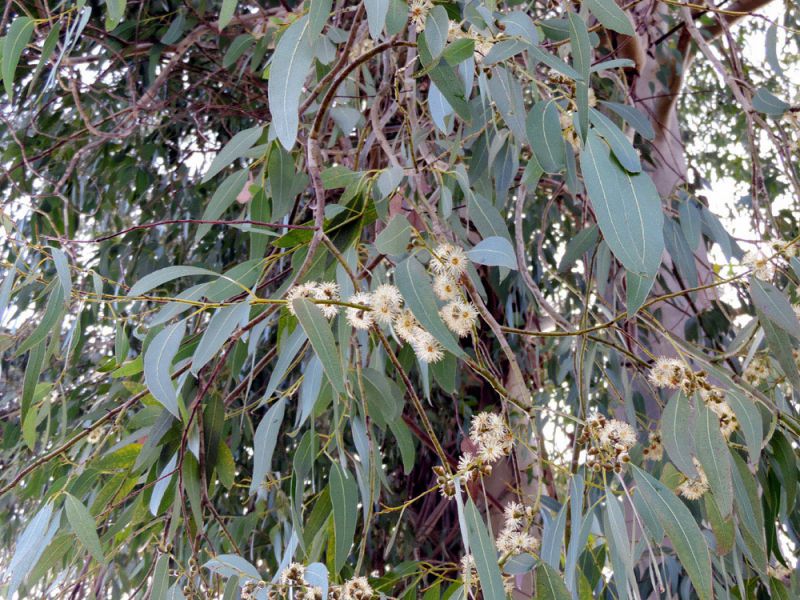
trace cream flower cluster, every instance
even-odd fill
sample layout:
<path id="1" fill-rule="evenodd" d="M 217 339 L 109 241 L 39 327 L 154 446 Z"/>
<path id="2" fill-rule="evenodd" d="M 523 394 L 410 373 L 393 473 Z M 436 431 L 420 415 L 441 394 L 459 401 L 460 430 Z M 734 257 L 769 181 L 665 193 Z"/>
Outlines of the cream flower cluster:
<path id="1" fill-rule="evenodd" d="M 705 373 L 701 371 L 695 372 L 678 359 L 663 357 L 659 357 L 650 372 L 649 379 L 654 386 L 662 388 L 679 389 L 688 396 L 697 392 L 704 403 L 719 419 L 721 432 L 727 439 L 738 427 L 738 421 L 734 412 L 725 399 L 725 391 L 709 382 Z"/>
<path id="2" fill-rule="evenodd" d="M 770 243 L 770 254 L 760 249 L 748 250 L 742 259 L 742 265 L 752 270 L 755 277 L 765 281 L 771 281 L 775 275 L 776 263 L 781 262 L 781 259 L 788 260 L 800 254 L 800 246 L 794 242 L 786 242 L 777 240 Z"/>
<path id="3" fill-rule="evenodd" d="M 661 431 L 650 431 L 648 439 L 648 445 L 643 450 L 643 455 L 646 460 L 660 461 L 663 457 L 664 450 L 662 442 Z"/>
<path id="4" fill-rule="evenodd" d="M 287 307 L 292 316 L 296 316 L 293 305 L 294 299 L 303 298 L 311 300 L 331 301 L 336 302 L 340 301 L 340 292 L 338 284 L 334 282 L 309 282 L 293 286 L 286 295 Z M 338 306 L 334 304 L 319 304 L 318 306 L 326 318 L 331 319 L 338 314 Z"/>
<path id="5" fill-rule="evenodd" d="M 513 445 L 513 437 L 500 414 L 485 412 L 481 412 L 473 418 L 470 431 L 470 440 L 476 448 L 475 452 L 467 451 L 460 457 L 457 472 L 466 481 L 490 475 L 492 470 L 492 464 L 510 453 Z M 455 482 L 442 466 L 435 466 L 434 470 L 441 493 L 446 497 L 451 498 L 455 496 Z"/>
<path id="6" fill-rule="evenodd" d="M 629 451 L 636 443 L 637 439 L 635 429 L 627 423 L 616 419 L 607 419 L 602 415 L 598 414 L 589 418 L 578 443 L 590 444 L 587 450 L 587 467 L 597 471 L 604 470 L 620 473 L 624 464 L 630 461 Z"/>
<path id="7" fill-rule="evenodd" d="M 321 587 L 309 585 L 305 578 L 305 566 L 299 563 L 292 563 L 283 570 L 280 576 L 280 585 L 292 588 L 295 600 L 324 600 Z M 366 577 L 353 577 L 342 585 L 334 585 L 329 587 L 327 600 L 370 600 L 374 593 Z"/>
<path id="8" fill-rule="evenodd" d="M 418 34 L 424 31 L 427 18 L 433 7 L 433 2 L 430 0 L 412 0 L 409 4 L 409 17 Z"/>
<path id="9" fill-rule="evenodd" d="M 699 499 L 710 489 L 707 477 L 700 463 L 696 458 L 692 458 L 693 462 L 699 477 L 693 479 L 688 478 L 678 486 L 677 490 L 680 495 L 690 500 L 695 500 Z"/>
<path id="10" fill-rule="evenodd" d="M 528 532 L 533 521 L 533 509 L 516 502 L 511 502 L 505 508 L 504 513 L 505 521 L 504 526 L 497 538 L 496 543 L 497 548 L 503 557 L 507 557 L 524 553 L 537 553 L 540 546 L 540 541 Z"/>
<path id="11" fill-rule="evenodd" d="M 753 358 L 745 369 L 743 375 L 744 380 L 750 384 L 755 386 L 760 384 L 768 378 L 770 374 L 770 363 L 768 358 L 762 355 L 758 355 Z"/>

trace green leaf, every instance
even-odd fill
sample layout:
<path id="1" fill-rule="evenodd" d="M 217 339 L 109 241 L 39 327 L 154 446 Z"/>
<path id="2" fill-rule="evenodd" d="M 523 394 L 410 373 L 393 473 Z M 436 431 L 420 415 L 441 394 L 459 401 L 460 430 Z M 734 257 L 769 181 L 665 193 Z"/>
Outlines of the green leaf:
<path id="1" fill-rule="evenodd" d="M 388 421 L 388 425 L 395 437 L 401 454 L 401 458 L 403 465 L 403 470 L 406 475 L 411 473 L 415 463 L 416 454 L 415 449 L 414 440 L 409 428 L 403 421 L 399 420 Z"/>
<path id="2" fill-rule="evenodd" d="M 389 0 L 367 0 L 364 2 L 367 14 L 368 26 L 370 35 L 373 40 L 379 40 L 384 27 L 389 7 Z"/>
<path id="3" fill-rule="evenodd" d="M 189 452 L 184 457 L 182 469 L 182 481 L 185 495 L 188 499 L 196 527 L 201 529 L 203 525 L 203 518 L 202 505 L 200 469 L 199 465 L 193 454 Z"/>
<path id="4" fill-rule="evenodd" d="M 207 275 L 218 276 L 219 274 L 211 270 L 199 267 L 185 266 L 173 266 L 160 269 L 144 276 L 131 287 L 127 295 L 128 298 L 139 296 L 165 283 L 181 277 Z"/>
<path id="5" fill-rule="evenodd" d="M 635 108 L 628 105 L 613 102 L 603 101 L 600 103 L 614 112 L 623 119 L 643 137 L 648 140 L 655 139 L 655 132 L 647 116 Z"/>
<path id="6" fill-rule="evenodd" d="M 572 600 L 572 597 L 559 573 L 552 567 L 546 563 L 542 562 L 537 566 L 535 573 L 536 575 L 536 596 L 537 600 Z"/>
<path id="7" fill-rule="evenodd" d="M 160 40 L 161 44 L 170 45 L 175 44 L 180 38 L 183 33 L 185 27 L 186 21 L 185 13 L 183 11 L 179 11 L 176 17 L 172 21 L 169 27 Z"/>
<path id="8" fill-rule="evenodd" d="M 517 262 L 515 253 L 510 241 L 503 237 L 493 236 L 484 239 L 466 253 L 472 262 L 479 264 L 490 266 L 499 266 L 508 268 L 513 270 L 517 270 Z"/>
<path id="9" fill-rule="evenodd" d="M 607 28 L 627 36 L 634 36 L 635 32 L 631 23 L 622 9 L 616 4 L 614 0 L 585 0 L 587 5 L 592 13 L 603 26 Z"/>
<path id="10" fill-rule="evenodd" d="M 292 208 L 296 195 L 295 175 L 296 175 L 294 158 L 279 144 L 275 144 L 270 153 L 267 170 L 272 196 L 272 219 L 277 221 L 284 217 Z"/>
<path id="11" fill-rule="evenodd" d="M 223 0 L 218 21 L 218 28 L 220 32 L 229 24 L 233 17 L 238 4 L 238 0 Z"/>
<path id="12" fill-rule="evenodd" d="M 173 360 L 179 349 L 185 328 L 185 321 L 180 321 L 164 329 L 153 338 L 144 353 L 144 376 L 146 386 L 156 400 L 177 418 L 181 419 L 177 399 L 177 392 L 171 378 L 171 368 Z"/>
<path id="13" fill-rule="evenodd" d="M 765 56 L 770 66 L 777 75 L 782 77 L 784 76 L 784 72 L 779 60 L 777 50 L 777 45 L 778 23 L 773 22 L 767 29 L 765 37 Z"/>
<path id="14" fill-rule="evenodd" d="M 762 113 L 772 116 L 781 116 L 792 106 L 780 99 L 764 87 L 758 89 L 752 100 L 752 104 L 754 109 Z"/>
<path id="15" fill-rule="evenodd" d="M 72 529 L 80 541 L 84 546 L 92 555 L 97 562 L 101 563 L 105 563 L 105 558 L 97 531 L 95 521 L 85 506 L 76 498 L 66 492 L 64 506 L 69 524 Z"/>
<path id="16" fill-rule="evenodd" d="M 208 170 L 202 179 L 202 183 L 207 182 L 236 159 L 240 158 L 258 141 L 263 131 L 263 127 L 257 126 L 239 132 L 233 136 L 217 155 L 212 162 Z"/>
<path id="17" fill-rule="evenodd" d="M 464 353 L 442 320 L 430 281 L 430 277 L 424 268 L 416 258 L 412 256 L 400 263 L 395 270 L 395 283 L 399 289 L 407 305 L 422 326 L 432 335 L 449 351 L 457 356 L 462 357 Z"/>
<path id="18" fill-rule="evenodd" d="M 479 194 L 465 193 L 467 196 L 467 205 L 470 219 L 480 234 L 482 238 L 486 238 L 495 236 L 504 238 L 511 241 L 510 235 L 504 219 L 497 208 L 487 199 Z"/>
<path id="19" fill-rule="evenodd" d="M 257 40 L 249 33 L 239 35 L 235 38 L 226 51 L 222 61 L 223 68 L 229 68 L 235 64 L 239 59 Z M 249 156 L 251 151 L 255 152 L 258 149 L 246 148 L 243 155 Z"/>
<path id="20" fill-rule="evenodd" d="M 639 155 L 623 132 L 605 115 L 593 108 L 589 108 L 589 117 L 593 126 L 597 129 L 598 133 L 608 142 L 615 157 L 625 169 L 631 172 L 639 172 L 642 170 Z"/>
<path id="21" fill-rule="evenodd" d="M 704 494 L 703 498 L 707 517 L 712 527 L 716 542 L 716 553 L 721 556 L 727 554 L 732 549 L 735 542 L 735 527 L 732 515 L 726 518 L 722 516 L 712 494 Z"/>
<path id="22" fill-rule="evenodd" d="M 503 581 L 498 564 L 498 557 L 495 545 L 490 537 L 483 519 L 473 501 L 470 497 L 465 504 L 464 516 L 466 523 L 469 541 L 469 547 L 476 564 L 484 600 L 505 600 L 506 596 L 503 585 Z"/>
<path id="23" fill-rule="evenodd" d="M 707 543 L 692 514 L 683 502 L 666 486 L 636 466 L 632 466 L 633 473 L 637 488 L 668 536 L 681 564 L 688 574 L 700 599 L 709 600 L 713 599 L 711 560 Z"/>
<path id="24" fill-rule="evenodd" d="M 797 389 L 800 389 L 800 374 L 793 355 L 793 344 L 792 339 L 784 330 L 780 328 L 760 310 L 756 309 L 756 313 L 759 322 L 764 332 L 764 336 L 768 347 L 771 352 L 773 357 L 777 360 L 790 383 Z"/>
<path id="25" fill-rule="evenodd" d="M 240 324 L 246 321 L 250 310 L 249 302 L 241 302 L 236 304 L 221 307 L 214 314 L 196 348 L 192 360 L 191 372 L 195 375 L 214 357 L 223 345 L 231 336 Z"/>
<path id="26" fill-rule="evenodd" d="M 754 465 L 758 464 L 763 438 L 763 427 L 761 414 L 757 406 L 737 390 L 731 389 L 727 391 L 726 398 L 727 401 L 735 413 L 747 445 L 750 463 Z"/>
<path id="27" fill-rule="evenodd" d="M 16 352 L 18 356 L 42 342 L 54 329 L 59 322 L 64 312 L 64 294 L 63 289 L 60 285 L 52 289 L 49 296 L 45 312 L 41 320 L 26 339 L 17 347 Z"/>
<path id="28" fill-rule="evenodd" d="M 241 584 L 247 581 L 261 581 L 261 576 L 256 567 L 242 557 L 232 554 L 221 554 L 210 560 L 203 565 L 206 568 L 227 578 L 235 576 L 242 578 Z"/>
<path id="29" fill-rule="evenodd" d="M 335 547 L 334 570 L 337 574 L 346 562 L 356 529 L 358 514 L 357 510 L 358 496 L 358 490 L 354 476 L 333 462 L 330 472 L 330 495 L 332 504 L 335 536 Z"/>
<path id="30" fill-rule="evenodd" d="M 568 241 L 564 254 L 561 259 L 558 266 L 558 272 L 566 272 L 581 256 L 596 244 L 599 236 L 599 232 L 596 225 L 592 225 L 581 230 Z"/>
<path id="31" fill-rule="evenodd" d="M 537 102 L 530 111 L 526 121 L 527 136 L 537 159 L 544 170 L 549 173 L 557 173 L 565 167 L 565 144 L 560 123 L 558 109 L 554 100 Z"/>
<path id="32" fill-rule="evenodd" d="M 444 49 L 447 39 L 449 24 L 449 20 L 447 12 L 443 6 L 435 4 L 428 14 L 423 33 L 425 37 L 426 44 L 432 59 L 438 59 Z"/>
<path id="33" fill-rule="evenodd" d="M 575 69 L 581 75 L 582 81 L 576 84 L 576 103 L 578 110 L 580 138 L 585 139 L 588 128 L 588 86 L 591 63 L 591 48 L 588 31 L 585 23 L 582 18 L 570 10 L 568 14 L 571 53 Z"/>
<path id="34" fill-rule="evenodd" d="M 685 395 L 681 392 L 675 392 L 662 413 L 661 421 L 662 441 L 669 457 L 676 467 L 689 477 L 696 478 L 698 474 L 692 460 L 693 442 L 691 435 L 691 427 L 692 419 L 691 410 Z"/>
<path id="35" fill-rule="evenodd" d="M 724 518 L 730 515 L 732 510 L 733 496 L 731 473 L 730 453 L 726 442 L 720 430 L 718 417 L 702 403 L 698 400 L 694 424 L 694 439 L 697 458 L 701 464 L 706 475 L 717 506 Z"/>
<path id="36" fill-rule="evenodd" d="M 107 7 L 105 23 L 105 27 L 107 31 L 111 31 L 116 28 L 124 17 L 127 0 L 106 0 L 106 7 Z"/>
<path id="37" fill-rule="evenodd" d="M 761 499 L 759 496 L 757 482 L 745 463 L 735 452 L 731 454 L 734 467 L 732 471 L 733 478 L 735 510 L 741 527 L 738 529 L 742 536 L 754 562 L 754 565 L 763 575 L 766 571 L 767 565 L 766 544 L 764 528 L 764 518 Z"/>
<path id="38" fill-rule="evenodd" d="M 253 443 L 254 464 L 251 483 L 249 491 L 250 495 L 256 494 L 270 469 L 273 454 L 277 443 L 279 430 L 283 421 L 286 403 L 286 397 L 279 400 L 273 405 L 262 419 L 256 430 Z"/>
<path id="39" fill-rule="evenodd" d="M 58 527 L 58 519 L 55 520 L 55 528 L 51 523 L 53 508 L 52 502 L 47 502 L 27 523 L 24 529 L 17 539 L 16 547 L 10 561 L 4 565 L 4 580 L 6 575 L 11 576 L 7 582 L 8 586 L 5 591 L 9 598 L 13 598 L 15 592 L 39 559 L 44 551 L 46 545 L 55 533 Z"/>
<path id="40" fill-rule="evenodd" d="M 786 295 L 773 285 L 754 277 L 750 277 L 750 292 L 753 303 L 766 317 L 781 329 L 796 339 L 800 340 L 800 324 Z"/>
<path id="41" fill-rule="evenodd" d="M 407 218 L 401 214 L 396 214 L 383 230 L 378 235 L 375 240 L 375 247 L 380 253 L 388 255 L 400 255 L 406 252 L 412 231 L 412 228 Z"/>
<path id="42" fill-rule="evenodd" d="M 161 554 L 158 559 L 153 573 L 152 582 L 150 588 L 150 600 L 166 600 L 169 588 L 169 556 L 166 554 Z"/>
<path id="43" fill-rule="evenodd" d="M 585 184 L 603 236 L 614 254 L 629 271 L 653 277 L 659 268 L 664 247 L 663 234 L 663 214 L 659 195 L 649 176 L 644 173 L 631 175 L 624 171 L 611 159 L 609 146 L 592 130 L 588 135 L 586 144 L 580 158 Z"/>
<path id="44" fill-rule="evenodd" d="M 528 49 L 530 57 L 537 61 L 541 62 L 565 76 L 580 82 L 583 78 L 578 72 L 565 62 L 556 56 L 544 51 L 539 46 L 533 46 Z"/>
<path id="45" fill-rule="evenodd" d="M 636 273 L 630 271 L 626 271 L 626 296 L 627 312 L 628 318 L 632 318 L 645 302 L 650 291 L 655 281 L 655 277 L 642 276 Z"/>
<path id="46" fill-rule="evenodd" d="M 239 194 L 247 183 L 249 174 L 248 168 L 244 168 L 228 176 L 219 186 L 212 197 L 202 216 L 202 221 L 217 221 L 225 211 L 232 205 Z M 212 224 L 208 223 L 202 223 L 198 227 L 195 237 L 194 242 L 197 243 L 211 230 Z"/>
<path id="47" fill-rule="evenodd" d="M 293 301 L 294 310 L 297 317 L 323 367 L 325 373 L 334 389 L 341 395 L 346 394 L 344 373 L 341 360 L 330 325 L 318 307 L 307 299 L 299 298 Z"/>
<path id="48" fill-rule="evenodd" d="M 310 33 L 309 16 L 305 15 L 292 23 L 279 39 L 272 57 L 268 87 L 268 98 L 274 131 L 283 147 L 288 151 L 294 146 L 299 125 L 299 117 L 298 113 L 300 96 L 314 56 L 314 40 Z"/>
<path id="49" fill-rule="evenodd" d="M 289 367 L 308 338 L 301 327 L 295 329 L 291 334 L 279 342 L 280 351 L 278 355 L 278 359 L 272 371 L 263 397 L 268 400 L 280 384 L 286 374 Z"/>
<path id="50" fill-rule="evenodd" d="M 442 57 L 450 66 L 454 67 L 474 56 L 474 40 L 467 38 L 459 38 L 447 45 L 442 53 Z"/>
<path id="51" fill-rule="evenodd" d="M 25 16 L 18 16 L 12 23 L 4 40 L 2 52 L 2 77 L 6 93 L 9 95 L 9 101 L 13 100 L 13 95 L 15 72 L 20 60 L 21 54 L 29 42 L 34 31 L 35 21 L 31 17 Z"/>

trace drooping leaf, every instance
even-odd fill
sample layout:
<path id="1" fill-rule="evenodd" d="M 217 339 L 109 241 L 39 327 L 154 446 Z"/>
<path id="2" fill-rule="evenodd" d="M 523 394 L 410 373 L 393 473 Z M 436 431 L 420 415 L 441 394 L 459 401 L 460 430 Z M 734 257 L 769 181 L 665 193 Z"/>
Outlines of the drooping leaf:
<path id="1" fill-rule="evenodd" d="M 299 106 L 300 96 L 314 56 L 313 38 L 310 32 L 309 19 L 307 15 L 294 21 L 280 38 L 273 54 L 268 85 L 268 97 L 273 126 L 280 142 L 287 151 L 291 150 L 295 143 L 299 126 Z"/>
<path id="2" fill-rule="evenodd" d="M 181 418 L 177 400 L 177 392 L 171 378 L 171 368 L 173 360 L 179 349 L 185 330 L 185 320 L 167 327 L 156 335 L 151 341 L 144 354 L 144 375 L 147 388 L 156 400 L 177 418 Z"/>
<path id="3" fill-rule="evenodd" d="M 571 600 L 572 596 L 566 586 L 563 580 L 557 571 L 545 562 L 541 562 L 536 569 L 536 598 L 542 600 Z"/>
<path id="4" fill-rule="evenodd" d="M 231 21 L 235 13 L 238 4 L 238 0 L 223 0 L 218 19 L 218 27 L 220 31 L 224 30 Z"/>
<path id="5" fill-rule="evenodd" d="M 261 581 L 261 576 L 257 569 L 249 562 L 245 559 L 237 555 L 231 554 L 222 554 L 206 562 L 203 566 L 213 572 L 227 578 L 237 576 L 241 578 L 243 582 L 250 581 Z"/>
<path id="6" fill-rule="evenodd" d="M 465 503 L 464 512 L 469 539 L 469 547 L 477 569 L 483 597 L 487 600 L 505 600 L 506 596 L 503 585 L 503 581 L 498 564 L 498 557 L 495 545 L 490 537 L 484 521 L 471 498 Z"/>
<path id="7" fill-rule="evenodd" d="M 699 476 L 692 460 L 693 444 L 691 424 L 692 420 L 691 410 L 685 395 L 681 392 L 675 392 L 662 413 L 661 426 L 663 444 L 671 461 L 686 475 L 693 478 Z"/>
<path id="8" fill-rule="evenodd" d="M 249 490 L 250 496 L 258 492 L 271 466 L 273 454 L 278 440 L 278 434 L 283 421 L 286 403 L 286 398 L 280 398 L 268 411 L 260 422 L 256 430 L 253 442 L 253 450 L 254 462 L 251 485 Z"/>
<path id="9" fill-rule="evenodd" d="M 529 113 L 526 122 L 527 135 L 535 155 L 543 169 L 549 173 L 557 173 L 565 166 L 565 145 L 558 113 L 555 102 L 551 101 L 541 101 L 535 104 Z"/>
<path id="10" fill-rule="evenodd" d="M 800 323 L 786 295 L 770 283 L 754 277 L 750 277 L 750 294 L 754 304 L 766 317 L 782 330 L 800 341 Z"/>
<path id="11" fill-rule="evenodd" d="M 293 301 L 294 310 L 300 323 L 308 338 L 314 351 L 319 358 L 328 379 L 335 390 L 343 396 L 346 392 L 344 382 L 345 378 L 341 359 L 330 325 L 320 309 L 308 300 L 300 298 Z"/>
<path id="12" fill-rule="evenodd" d="M 704 406 L 702 402 L 697 402 L 694 424 L 694 439 L 697 458 L 701 464 L 706 475 L 717 506 L 723 518 L 729 516 L 732 510 L 733 496 L 731 473 L 731 465 L 727 443 L 721 433 L 718 418 L 712 411 Z"/>
<path id="13" fill-rule="evenodd" d="M 391 255 L 399 255 L 406 252 L 412 231 L 412 228 L 407 218 L 402 213 L 394 216 L 384 229 L 378 235 L 375 240 L 375 246 L 378 251 L 384 254 Z"/>
<path id="14" fill-rule="evenodd" d="M 641 171 L 641 162 L 638 154 L 622 131 L 605 115 L 593 108 L 589 108 L 589 117 L 592 124 L 597 130 L 600 135 L 608 142 L 615 157 L 625 169 L 636 174 Z"/>
<path id="15" fill-rule="evenodd" d="M 95 560 L 101 563 L 105 563 L 105 558 L 104 554 L 97 531 L 96 524 L 88 509 L 75 497 L 67 493 L 65 496 L 65 510 L 70 526 L 84 547 L 88 550 Z"/>
<path id="16" fill-rule="evenodd" d="M 663 215 L 660 198 L 651 179 L 644 173 L 632 175 L 624 171 L 611 159 L 609 146 L 592 130 L 588 135 L 586 145 L 579 158 L 589 196 L 596 213 L 598 224 L 606 241 L 614 254 L 629 271 L 653 277 L 658 270 L 664 248 L 663 233 Z"/>
<path id="17" fill-rule="evenodd" d="M 508 268 L 513 270 L 517 270 L 517 262 L 515 253 L 510 241 L 503 237 L 493 236 L 484 239 L 466 253 L 472 262 L 479 264 L 490 266 L 499 266 Z"/>
<path id="18" fill-rule="evenodd" d="M 35 19 L 22 15 L 14 19 L 9 28 L 4 40 L 2 51 L 2 77 L 6 93 L 8 94 L 9 100 L 13 100 L 13 92 L 15 77 L 15 73 L 20 60 L 21 54 L 29 42 L 33 33 L 35 25 Z"/>
<path id="19" fill-rule="evenodd" d="M 592 13 L 603 26 L 607 28 L 627 36 L 634 36 L 635 34 L 633 27 L 623 10 L 618 6 L 614 0 L 586 0 L 586 3 Z"/>
<path id="20" fill-rule="evenodd" d="M 127 295 L 130 298 L 142 295 L 163 284 L 178 278 L 182 277 L 206 275 L 218 276 L 218 273 L 205 268 L 188 266 L 173 266 L 163 268 L 155 271 L 144 276 L 131 287 Z"/>
<path id="21" fill-rule="evenodd" d="M 709 600 L 713 599 L 711 559 L 707 543 L 692 514 L 683 502 L 666 486 L 638 467 L 632 466 L 633 473 L 637 488 L 668 536 L 681 564 L 688 574 L 700 599 Z"/>
<path id="22" fill-rule="evenodd" d="M 262 133 L 263 129 L 260 125 L 239 132 L 230 139 L 213 160 L 202 180 L 203 183 L 207 182 L 235 160 L 242 157 L 258 140 Z"/>
<path id="23" fill-rule="evenodd" d="M 358 490 L 354 476 L 341 468 L 337 463 L 331 465 L 330 478 L 330 495 L 332 504 L 335 535 L 335 549 L 334 570 L 338 573 L 346 562 L 356 529 L 358 514 L 357 510 Z"/>
<path id="24" fill-rule="evenodd" d="M 726 399 L 736 415 L 747 445 L 750 463 L 757 464 L 760 456 L 763 437 L 763 427 L 761 414 L 756 405 L 737 390 L 731 389 L 727 391 Z"/>
<path id="25" fill-rule="evenodd" d="M 398 265 L 395 270 L 395 283 L 399 289 L 408 307 L 423 327 L 430 333 L 449 351 L 458 356 L 464 356 L 463 352 L 442 320 L 428 274 L 416 258 L 411 256 Z"/>
<path id="26" fill-rule="evenodd" d="M 655 132 L 647 116 L 637 109 L 626 104 L 606 101 L 600 103 L 616 113 L 622 118 L 643 137 L 648 140 L 655 139 Z"/>
<path id="27" fill-rule="evenodd" d="M 765 88 L 761 87 L 756 92 L 752 100 L 752 104 L 754 109 L 762 113 L 772 116 L 781 116 L 792 107 Z"/>
<path id="28" fill-rule="evenodd" d="M 247 301 L 221 307 L 215 312 L 198 344 L 192 359 L 192 366 L 191 371 L 195 376 L 214 357 L 223 345 L 231 336 L 239 325 L 246 320 L 250 310 L 250 305 Z"/>

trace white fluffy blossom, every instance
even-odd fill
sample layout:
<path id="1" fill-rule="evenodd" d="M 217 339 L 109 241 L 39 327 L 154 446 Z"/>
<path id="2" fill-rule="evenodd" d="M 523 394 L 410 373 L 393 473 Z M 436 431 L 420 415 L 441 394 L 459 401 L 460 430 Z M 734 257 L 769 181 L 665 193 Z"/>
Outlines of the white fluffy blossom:
<path id="1" fill-rule="evenodd" d="M 431 262 L 431 267 L 436 274 L 445 275 L 454 279 L 457 279 L 465 272 L 468 265 L 468 259 L 465 251 L 461 248 L 452 244 L 446 243 L 437 247 Z"/>
<path id="2" fill-rule="evenodd" d="M 387 284 L 382 284 L 372 293 L 371 304 L 375 318 L 379 323 L 386 324 L 390 324 L 402 306 L 403 299 L 398 288 L 393 285 Z"/>
<path id="3" fill-rule="evenodd" d="M 444 321 L 448 328 L 460 337 L 468 336 L 477 318 L 477 312 L 472 304 L 461 300 L 454 300 L 443 307 L 440 313 Z"/>
<path id="4" fill-rule="evenodd" d="M 360 330 L 366 330 L 374 323 L 375 317 L 374 311 L 351 307 L 348 307 L 346 311 L 346 317 L 349 324 L 354 328 Z M 348 302 L 352 304 L 356 304 L 364 306 L 372 306 L 372 295 L 364 292 L 358 292 L 349 298 Z"/>

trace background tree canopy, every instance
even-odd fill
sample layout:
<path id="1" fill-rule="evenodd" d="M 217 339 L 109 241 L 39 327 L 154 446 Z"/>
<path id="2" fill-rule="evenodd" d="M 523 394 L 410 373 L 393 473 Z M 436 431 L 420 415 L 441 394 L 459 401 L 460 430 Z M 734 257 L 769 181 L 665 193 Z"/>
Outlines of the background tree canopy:
<path id="1" fill-rule="evenodd" d="M 8 598 L 265 598 L 584 599 L 797 597 L 800 352 L 800 174 L 798 170 L 800 18 L 797 4 L 753 0 L 690 4 L 667 0 L 557 2 L 386 0 L 7 0 L 0 16 L 0 189 L 3 244 L 0 250 L 0 395 L 0 594 Z"/>

